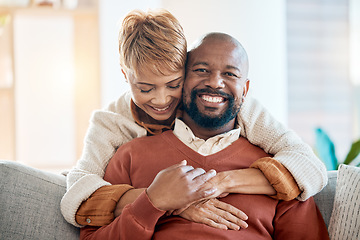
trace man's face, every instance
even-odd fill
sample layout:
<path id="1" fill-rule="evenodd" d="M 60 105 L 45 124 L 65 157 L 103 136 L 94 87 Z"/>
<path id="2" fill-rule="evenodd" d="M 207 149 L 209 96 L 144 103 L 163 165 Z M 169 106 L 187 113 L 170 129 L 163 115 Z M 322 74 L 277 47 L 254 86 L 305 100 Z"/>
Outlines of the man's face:
<path id="1" fill-rule="evenodd" d="M 221 127 L 236 117 L 242 102 L 242 97 L 246 95 L 249 83 L 247 79 L 248 66 L 247 59 L 242 58 L 242 53 L 236 45 L 230 42 L 226 42 L 212 39 L 204 42 L 189 54 L 187 67 L 186 78 L 183 91 L 183 97 L 184 109 L 189 116 L 199 125 L 205 128 L 212 129 L 216 129 Z"/>

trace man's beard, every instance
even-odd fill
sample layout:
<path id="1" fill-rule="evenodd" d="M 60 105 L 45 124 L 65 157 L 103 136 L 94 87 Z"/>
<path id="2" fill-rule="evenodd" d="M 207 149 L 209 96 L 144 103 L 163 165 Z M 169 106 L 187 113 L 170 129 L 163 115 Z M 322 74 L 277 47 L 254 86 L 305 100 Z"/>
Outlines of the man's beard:
<path id="1" fill-rule="evenodd" d="M 184 102 L 183 106 L 184 110 L 190 117 L 195 123 L 202 127 L 207 129 L 212 130 L 218 129 L 222 127 L 230 121 L 235 118 L 240 110 L 241 102 L 237 105 L 235 104 L 235 100 L 233 96 L 228 94 L 221 91 L 206 89 L 202 89 L 198 90 L 194 89 L 191 92 L 191 100 L 189 104 Z M 196 103 L 196 98 L 198 94 L 204 94 L 202 93 L 215 94 L 222 96 L 227 99 L 228 105 L 224 113 L 217 116 L 209 116 L 201 113 Z"/>

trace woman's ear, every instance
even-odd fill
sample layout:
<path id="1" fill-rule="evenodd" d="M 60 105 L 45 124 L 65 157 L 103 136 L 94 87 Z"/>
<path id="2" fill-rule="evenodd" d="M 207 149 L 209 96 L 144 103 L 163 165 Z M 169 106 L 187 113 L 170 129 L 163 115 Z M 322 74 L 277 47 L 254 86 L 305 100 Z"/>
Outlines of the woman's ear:
<path id="1" fill-rule="evenodd" d="M 126 82 L 128 83 L 128 80 L 127 75 L 124 70 L 125 69 L 121 69 L 121 71 L 123 74 Z"/>

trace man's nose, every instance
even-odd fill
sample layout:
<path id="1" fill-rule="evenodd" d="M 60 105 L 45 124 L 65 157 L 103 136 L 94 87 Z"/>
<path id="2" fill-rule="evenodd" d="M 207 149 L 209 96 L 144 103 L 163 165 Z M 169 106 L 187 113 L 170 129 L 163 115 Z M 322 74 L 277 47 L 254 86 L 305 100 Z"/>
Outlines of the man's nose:
<path id="1" fill-rule="evenodd" d="M 205 85 L 214 89 L 219 89 L 224 88 L 224 80 L 220 73 L 214 73 L 212 74 L 211 74 L 205 83 Z"/>

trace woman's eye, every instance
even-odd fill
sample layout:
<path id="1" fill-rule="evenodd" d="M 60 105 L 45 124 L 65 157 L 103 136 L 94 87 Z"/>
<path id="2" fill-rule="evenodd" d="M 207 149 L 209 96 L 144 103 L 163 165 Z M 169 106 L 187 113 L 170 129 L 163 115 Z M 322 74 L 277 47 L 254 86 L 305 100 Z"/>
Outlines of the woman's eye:
<path id="1" fill-rule="evenodd" d="M 150 88 L 152 89 L 146 90 L 140 89 L 140 92 L 143 93 L 148 93 L 154 88 Z"/>
<path id="2" fill-rule="evenodd" d="M 181 87 L 181 84 L 179 84 L 175 86 L 168 86 L 168 88 L 173 89 L 177 89 Z"/>

